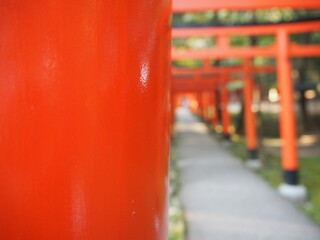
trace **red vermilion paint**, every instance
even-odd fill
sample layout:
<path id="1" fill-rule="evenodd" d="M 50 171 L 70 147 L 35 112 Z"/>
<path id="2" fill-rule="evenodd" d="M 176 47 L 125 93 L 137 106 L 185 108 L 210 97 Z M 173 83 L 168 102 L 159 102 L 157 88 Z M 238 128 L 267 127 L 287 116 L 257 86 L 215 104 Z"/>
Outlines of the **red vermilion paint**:
<path id="1" fill-rule="evenodd" d="M 113 1 L 91 0 L 32 0 L 10 1 L 5 0 L 0 2 L 0 132 L 0 240 L 126 240 L 130 239 L 167 240 L 167 208 L 169 119 L 170 25 L 171 3 L 167 0 L 139 0 Z"/>

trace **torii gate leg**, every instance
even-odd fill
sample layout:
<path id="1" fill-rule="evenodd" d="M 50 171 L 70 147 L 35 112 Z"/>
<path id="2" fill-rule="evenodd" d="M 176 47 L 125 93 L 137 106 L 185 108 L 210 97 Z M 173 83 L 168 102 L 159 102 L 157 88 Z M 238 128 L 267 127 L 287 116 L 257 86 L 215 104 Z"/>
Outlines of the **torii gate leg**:
<path id="1" fill-rule="evenodd" d="M 216 111 L 218 120 L 218 124 L 216 128 L 216 132 L 220 133 L 224 130 L 221 129 L 223 129 L 222 124 L 222 112 L 221 95 L 221 85 L 219 81 L 219 86 L 216 91 L 216 108 L 217 106 Z"/>
<path id="2" fill-rule="evenodd" d="M 251 67 L 251 59 L 245 57 L 244 62 L 244 111 L 245 127 L 245 131 L 246 143 L 248 154 L 248 159 L 247 166 L 254 168 L 261 168 L 261 163 L 258 158 L 258 144 L 257 137 L 256 122 L 256 118 L 255 114 L 252 109 L 253 102 L 254 84 L 254 80 L 250 69 Z"/>
<path id="3" fill-rule="evenodd" d="M 199 91 L 197 94 L 198 109 L 198 113 L 197 111 L 199 117 L 202 118 L 203 118 L 204 108 L 203 99 L 203 95 L 202 91 Z"/>
<path id="4" fill-rule="evenodd" d="M 213 113 L 214 101 L 213 97 L 214 99 L 214 96 L 211 90 L 209 93 L 208 91 L 208 120 L 212 125 L 213 117 Z"/>
<path id="5" fill-rule="evenodd" d="M 0 135 L 0 240 L 26 239 L 31 240 L 142 240 L 167 240 L 168 151 L 170 116 L 169 111 L 170 29 L 170 1 L 164 0 L 99 1 L 85 0 L 25 0 L 21 1 L 0 1 L 0 63 Z"/>
<path id="6" fill-rule="evenodd" d="M 209 121 L 210 117 L 209 115 L 210 101 L 210 95 L 208 91 L 205 91 L 203 95 L 204 101 L 204 119 L 205 121 Z"/>
<path id="7" fill-rule="evenodd" d="M 209 102 L 207 91 L 204 91 L 202 96 L 203 100 L 204 109 L 203 112 L 203 117 L 206 122 L 208 119 L 208 110 Z"/>
<path id="8" fill-rule="evenodd" d="M 282 165 L 284 177 L 284 183 L 280 185 L 279 190 L 281 194 L 294 200 L 303 200 L 306 196 L 306 190 L 304 186 L 299 185 L 298 168 L 297 138 L 296 131 L 296 123 L 294 105 L 294 89 L 291 74 L 292 69 L 289 54 L 289 44 L 290 38 L 288 33 L 284 30 L 279 30 L 277 35 L 278 47 L 277 67 L 278 75 L 278 80 L 280 95 L 281 112 L 280 117 L 280 130 L 283 143 L 282 148 Z"/>
<path id="9" fill-rule="evenodd" d="M 221 81 L 221 90 L 220 94 L 222 111 L 222 120 L 223 134 L 225 138 L 225 139 L 230 140 L 230 135 L 231 119 L 230 114 L 228 110 L 229 98 L 229 91 L 227 87 L 227 79 L 225 76 Z"/>
<path id="10" fill-rule="evenodd" d="M 197 111 L 196 107 L 197 103 L 196 105 L 196 95 L 194 92 L 190 93 L 189 98 L 190 103 L 189 101 L 189 107 L 192 113 L 196 113 L 196 109 Z"/>
<path id="11" fill-rule="evenodd" d="M 206 118 L 205 120 L 206 114 L 206 104 L 205 93 L 203 90 L 201 93 L 201 107 L 202 105 L 201 116 L 202 120 L 204 120 L 205 122 Z"/>
<path id="12" fill-rule="evenodd" d="M 218 106 L 217 99 L 217 91 L 215 88 L 212 92 L 212 100 L 213 110 L 212 123 L 212 127 L 215 132 L 216 130 L 216 129 L 219 124 Z"/>

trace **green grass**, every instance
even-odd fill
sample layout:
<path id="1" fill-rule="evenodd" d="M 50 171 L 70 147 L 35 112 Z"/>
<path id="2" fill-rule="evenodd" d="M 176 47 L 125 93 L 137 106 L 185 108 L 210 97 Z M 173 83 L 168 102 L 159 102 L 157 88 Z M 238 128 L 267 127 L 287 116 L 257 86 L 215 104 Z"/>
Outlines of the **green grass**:
<path id="1" fill-rule="evenodd" d="M 175 149 L 174 144 L 173 142 L 171 149 L 171 153 L 170 176 L 170 185 L 172 189 L 172 192 L 170 197 L 169 214 L 169 240 L 183 240 L 185 237 L 185 224 L 183 211 L 179 198 L 179 173 L 176 163 L 177 165 L 177 155 Z"/>
<path id="2" fill-rule="evenodd" d="M 320 188 L 319 190 L 320 182 L 320 175 L 319 177 L 320 169 L 320 157 L 306 157 L 301 159 L 300 163 L 301 181 L 307 188 L 309 192 L 310 196 L 310 202 L 303 207 L 303 210 L 318 223 L 320 224 Z"/>
<path id="3" fill-rule="evenodd" d="M 232 153 L 239 158 L 244 161 L 246 159 L 247 155 L 245 148 L 245 143 L 243 139 L 240 139 L 236 141 L 233 141 L 232 149 Z"/>
<path id="4" fill-rule="evenodd" d="M 169 216 L 169 240 L 183 240 L 184 238 L 185 226 L 184 224 L 183 213 L 179 200 L 175 197 L 174 197 L 170 199 Z"/>
<path id="5" fill-rule="evenodd" d="M 320 224 L 320 170 L 320 156 L 309 157 L 305 157 L 301 156 L 300 159 L 300 169 L 301 183 L 307 187 L 309 195 L 309 201 L 305 204 L 300 207 L 304 212 L 316 222 Z M 263 166 L 257 173 L 267 181 L 268 181 L 270 185 L 276 188 L 282 181 L 282 174 L 280 157 L 260 150 L 260 159 L 262 160 Z M 244 139 L 240 139 L 235 141 L 232 147 L 232 151 L 234 155 L 243 160 L 247 159 L 246 158 L 246 149 Z"/>

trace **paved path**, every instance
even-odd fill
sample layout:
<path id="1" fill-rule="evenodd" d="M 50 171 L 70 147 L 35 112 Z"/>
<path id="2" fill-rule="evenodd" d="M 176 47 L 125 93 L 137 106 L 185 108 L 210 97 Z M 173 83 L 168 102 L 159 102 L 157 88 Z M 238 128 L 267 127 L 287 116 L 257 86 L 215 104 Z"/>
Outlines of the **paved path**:
<path id="1" fill-rule="evenodd" d="M 187 240 L 320 240 L 320 228 L 305 216 L 289 202 L 278 195 L 267 183 L 254 173 L 244 167 L 239 160 L 234 157 L 224 148 L 208 135 L 208 129 L 185 109 L 180 108 L 177 113 L 178 122 L 175 127 L 178 141 L 177 151 L 179 159 L 179 166 L 181 173 L 181 191 L 180 195 L 186 216 L 187 226 Z"/>

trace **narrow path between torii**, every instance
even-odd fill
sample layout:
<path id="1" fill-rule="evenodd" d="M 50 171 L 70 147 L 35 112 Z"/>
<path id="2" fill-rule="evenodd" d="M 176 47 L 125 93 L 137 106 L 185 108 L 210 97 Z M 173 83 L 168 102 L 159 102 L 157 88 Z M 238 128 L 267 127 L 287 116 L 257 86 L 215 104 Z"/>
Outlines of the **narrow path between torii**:
<path id="1" fill-rule="evenodd" d="M 311 221 L 289 202 L 283 198 L 263 180 L 253 172 L 243 166 L 240 160 L 234 157 L 222 146 L 208 134 L 208 128 L 195 117 L 187 109 L 181 108 L 177 111 L 177 122 L 175 126 L 175 132 L 177 143 L 178 165 L 180 172 L 180 196 L 185 213 L 187 225 L 187 240 L 320 240 L 320 227 Z"/>

